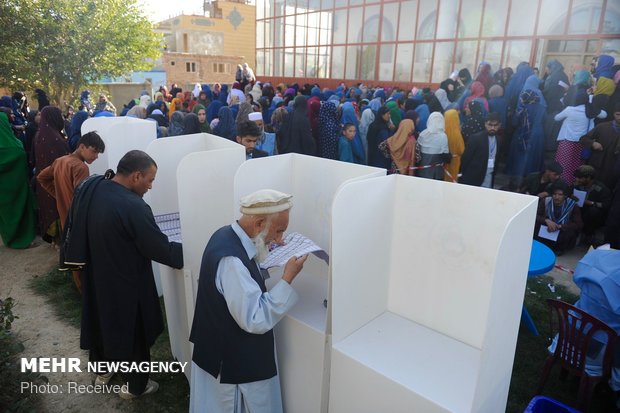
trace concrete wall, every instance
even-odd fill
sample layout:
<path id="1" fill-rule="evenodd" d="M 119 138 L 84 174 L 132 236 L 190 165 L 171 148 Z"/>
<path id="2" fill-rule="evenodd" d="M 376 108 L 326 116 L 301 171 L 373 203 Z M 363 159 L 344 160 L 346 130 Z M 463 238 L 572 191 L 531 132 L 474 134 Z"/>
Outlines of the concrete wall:
<path id="1" fill-rule="evenodd" d="M 232 56 L 210 55 L 167 52 L 163 54 L 162 60 L 167 73 L 167 80 L 169 85 L 176 83 L 185 90 L 192 89 L 195 83 L 230 83 L 234 82 L 235 73 L 237 65 L 245 61 L 244 56 Z M 187 63 L 190 63 L 190 72 L 187 71 Z M 224 72 L 218 72 L 223 64 Z M 193 62 L 195 67 L 195 72 L 191 71 L 192 67 Z M 214 71 L 214 64 L 216 64 L 218 71 Z"/>

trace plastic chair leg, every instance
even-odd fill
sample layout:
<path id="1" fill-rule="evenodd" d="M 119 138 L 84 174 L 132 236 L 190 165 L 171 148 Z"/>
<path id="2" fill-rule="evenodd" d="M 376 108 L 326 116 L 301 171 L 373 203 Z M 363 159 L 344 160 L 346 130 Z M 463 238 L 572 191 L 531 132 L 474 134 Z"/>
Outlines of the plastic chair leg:
<path id="1" fill-rule="evenodd" d="M 522 315 L 521 320 L 525 325 L 532 333 L 535 336 L 539 336 L 539 333 L 534 323 L 534 322 L 524 305 L 522 308 Z"/>

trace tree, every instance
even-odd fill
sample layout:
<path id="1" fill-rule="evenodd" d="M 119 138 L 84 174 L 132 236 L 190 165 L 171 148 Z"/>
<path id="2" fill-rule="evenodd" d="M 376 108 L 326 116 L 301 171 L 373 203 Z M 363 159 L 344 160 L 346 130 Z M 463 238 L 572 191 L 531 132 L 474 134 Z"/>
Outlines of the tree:
<path id="1" fill-rule="evenodd" d="M 147 70 L 153 66 L 153 61 L 158 58 L 163 44 L 161 36 L 153 31 L 151 23 L 142 13 L 135 0 L 56 0 L 52 1 L 30 0 L 0 0 L 0 29 L 3 34 L 0 47 L 0 85 L 12 90 L 33 90 L 41 87 L 56 104 L 78 97 L 80 90 L 102 78 L 120 76 L 135 70 Z"/>

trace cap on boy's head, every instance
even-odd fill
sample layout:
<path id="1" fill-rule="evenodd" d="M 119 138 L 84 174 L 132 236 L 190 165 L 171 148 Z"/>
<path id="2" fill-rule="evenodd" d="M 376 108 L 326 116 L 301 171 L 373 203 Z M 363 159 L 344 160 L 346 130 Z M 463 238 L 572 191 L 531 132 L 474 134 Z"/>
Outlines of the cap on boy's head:
<path id="1" fill-rule="evenodd" d="M 246 215 L 267 215 L 289 210 L 292 206 L 291 195 L 270 189 L 264 189 L 255 192 L 244 197 L 240 200 L 240 212 Z"/>
<path id="2" fill-rule="evenodd" d="M 574 176 L 578 178 L 585 178 L 587 177 L 594 178 L 595 174 L 595 168 L 589 165 L 582 165 L 574 172 Z"/>
<path id="3" fill-rule="evenodd" d="M 555 161 L 552 161 L 548 163 L 547 164 L 545 168 L 545 169 L 553 172 L 559 175 L 561 175 L 563 172 L 563 168 L 561 164 L 559 162 Z"/>
<path id="4" fill-rule="evenodd" d="M 256 121 L 263 120 L 261 112 L 251 112 L 248 116 L 248 120 L 252 121 Z"/>

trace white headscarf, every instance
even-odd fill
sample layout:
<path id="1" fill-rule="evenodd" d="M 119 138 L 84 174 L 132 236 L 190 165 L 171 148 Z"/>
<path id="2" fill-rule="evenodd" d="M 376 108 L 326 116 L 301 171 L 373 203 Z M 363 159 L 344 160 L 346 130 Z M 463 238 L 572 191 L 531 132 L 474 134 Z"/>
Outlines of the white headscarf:
<path id="1" fill-rule="evenodd" d="M 197 98 L 199 97 L 200 93 L 202 90 L 201 85 L 198 83 L 196 83 L 194 88 L 192 92 L 192 95 Z"/>
<path id="2" fill-rule="evenodd" d="M 140 98 L 140 102 L 139 106 L 143 107 L 145 109 L 149 108 L 148 107 L 151 103 L 151 97 L 148 95 L 142 95 Z"/>
<path id="3" fill-rule="evenodd" d="M 436 154 L 447 153 L 449 152 L 447 136 L 445 133 L 445 121 L 443 115 L 439 112 L 432 112 L 427 121 L 427 129 L 421 132 L 418 142 L 423 153 L 430 154 Z"/>
<path id="4" fill-rule="evenodd" d="M 447 96 L 447 92 L 443 89 L 439 88 L 434 93 L 441 105 L 444 110 L 449 106 L 451 102 L 449 100 Z"/>

